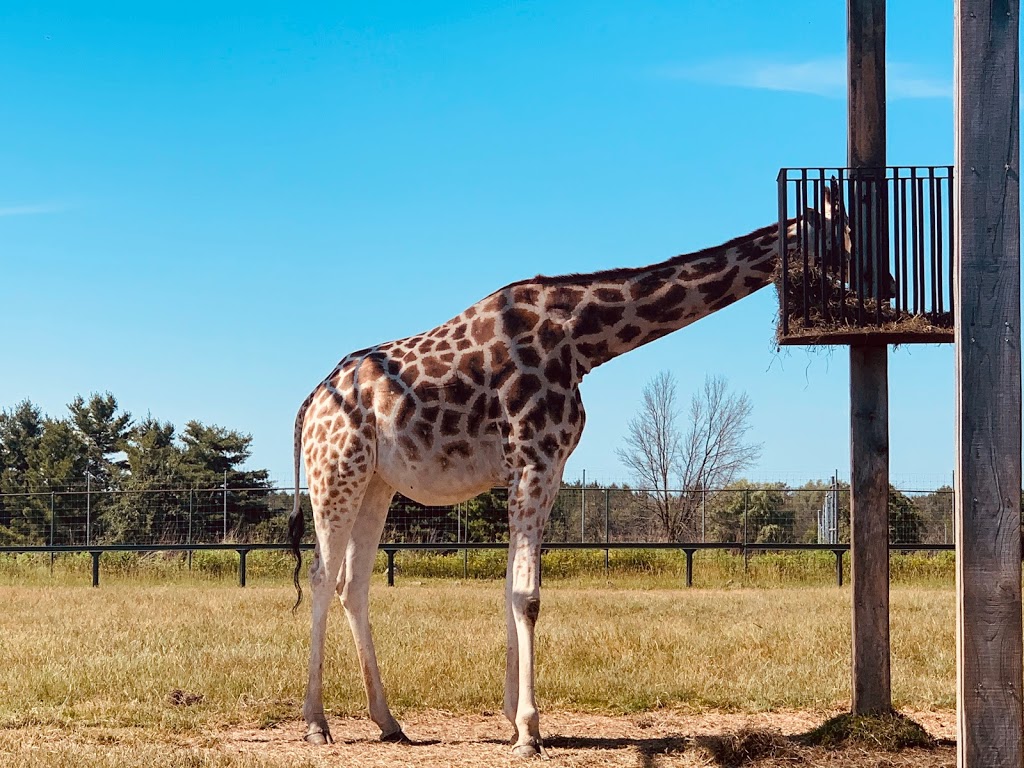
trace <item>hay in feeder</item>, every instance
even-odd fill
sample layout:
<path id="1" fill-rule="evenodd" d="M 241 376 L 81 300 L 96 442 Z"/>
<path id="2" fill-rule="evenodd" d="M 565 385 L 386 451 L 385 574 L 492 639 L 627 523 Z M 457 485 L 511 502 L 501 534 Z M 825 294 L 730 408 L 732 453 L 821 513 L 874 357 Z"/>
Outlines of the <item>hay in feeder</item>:
<path id="1" fill-rule="evenodd" d="M 896 309 L 889 300 L 883 300 L 880 305 L 874 298 L 859 299 L 856 291 L 841 283 L 834 274 L 825 273 L 816 265 L 808 265 L 806 294 L 804 290 L 804 269 L 799 259 L 788 270 L 785 293 L 783 291 L 781 266 L 776 269 L 773 278 L 780 301 L 780 312 L 775 339 L 780 344 L 847 344 L 859 341 L 882 343 L 940 343 L 953 341 L 953 314 L 949 312 L 919 314 Z M 783 316 L 788 320 L 788 327 L 784 333 Z"/>

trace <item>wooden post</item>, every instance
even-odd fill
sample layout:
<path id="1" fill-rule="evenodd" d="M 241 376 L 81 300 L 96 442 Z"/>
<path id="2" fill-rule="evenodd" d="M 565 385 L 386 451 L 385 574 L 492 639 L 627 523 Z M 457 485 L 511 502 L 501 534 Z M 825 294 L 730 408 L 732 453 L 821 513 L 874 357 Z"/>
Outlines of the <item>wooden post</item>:
<path id="1" fill-rule="evenodd" d="M 1019 125 L 1019 0 L 955 0 L 955 202 L 957 270 L 955 284 L 956 400 L 957 461 L 955 507 L 957 599 L 957 680 L 958 766 L 962 768 L 1020 768 L 1022 764 L 1022 644 L 1020 508 L 1021 470 L 1021 429 Z"/>
<path id="2" fill-rule="evenodd" d="M 891 710 L 889 615 L 888 494 L 889 468 L 887 345 L 851 345 L 850 356 L 851 463 L 852 671 L 852 713 L 857 714 L 885 713 Z M 851 168 L 883 168 L 886 164 L 885 56 L 885 0 L 848 0 L 848 158 Z M 850 201 L 857 207 L 863 235 L 855 240 L 855 248 L 868 248 L 867 236 L 879 238 L 876 247 L 889 247 L 882 227 L 870 234 L 863 227 L 865 221 L 885 221 L 876 207 L 882 195 L 869 194 L 866 199 Z M 876 281 L 882 277 L 872 271 L 857 278 Z M 874 207 L 874 215 L 868 216 L 867 206 Z"/>

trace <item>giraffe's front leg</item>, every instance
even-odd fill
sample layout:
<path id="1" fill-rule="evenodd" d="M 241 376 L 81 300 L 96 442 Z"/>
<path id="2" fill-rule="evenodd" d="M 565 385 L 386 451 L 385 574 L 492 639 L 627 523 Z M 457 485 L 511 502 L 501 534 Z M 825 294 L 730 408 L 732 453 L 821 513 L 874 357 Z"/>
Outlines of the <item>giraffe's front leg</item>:
<path id="1" fill-rule="evenodd" d="M 516 739 L 512 749 L 516 756 L 529 757 L 543 754 L 535 689 L 535 629 L 540 610 L 540 555 L 544 525 L 557 489 L 560 473 L 544 473 L 532 467 L 524 470 L 510 490 L 509 513 L 510 547 L 509 573 L 511 585 L 506 587 L 511 599 L 511 620 L 516 630 L 517 691 L 514 720 Z M 508 685 L 511 672 L 507 672 L 506 705 L 510 709 L 512 686 Z M 509 648 L 508 661 L 512 661 L 513 651 Z"/>
<path id="2" fill-rule="evenodd" d="M 540 609 L 539 568 L 540 537 L 518 532 L 514 533 L 510 531 L 512 568 L 513 574 L 511 594 L 512 611 L 517 637 L 518 677 L 517 684 L 518 694 L 515 707 L 514 724 L 516 731 L 516 740 L 512 749 L 515 756 L 528 757 L 541 755 L 542 743 L 539 726 L 539 713 L 536 702 L 535 687 L 535 628 Z"/>
<path id="3" fill-rule="evenodd" d="M 510 551 L 508 561 L 505 590 L 506 636 L 506 669 L 504 693 L 503 712 L 514 728 L 512 743 L 517 744 L 519 737 L 519 731 L 516 721 L 519 693 L 519 658 L 518 633 L 513 606 L 513 556 Z"/>

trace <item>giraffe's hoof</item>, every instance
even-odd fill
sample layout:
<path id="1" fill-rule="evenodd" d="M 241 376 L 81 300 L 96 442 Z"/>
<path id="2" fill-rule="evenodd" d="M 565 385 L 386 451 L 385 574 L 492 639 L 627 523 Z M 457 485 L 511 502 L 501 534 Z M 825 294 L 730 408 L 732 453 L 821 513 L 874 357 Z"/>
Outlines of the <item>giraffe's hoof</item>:
<path id="1" fill-rule="evenodd" d="M 322 746 L 330 744 L 334 742 L 328 728 L 315 725 L 311 725 L 304 737 L 304 741 L 308 744 L 315 746 Z"/>
<path id="2" fill-rule="evenodd" d="M 410 739 L 405 735 L 403 730 L 401 728 L 388 734 L 382 734 L 380 738 L 380 742 L 391 743 L 405 744 L 407 745 L 412 743 Z"/>
<path id="3" fill-rule="evenodd" d="M 512 755 L 517 758 L 529 759 L 532 758 L 540 758 L 547 759 L 547 755 L 540 744 L 526 743 L 528 744 L 519 744 L 512 747 Z"/>

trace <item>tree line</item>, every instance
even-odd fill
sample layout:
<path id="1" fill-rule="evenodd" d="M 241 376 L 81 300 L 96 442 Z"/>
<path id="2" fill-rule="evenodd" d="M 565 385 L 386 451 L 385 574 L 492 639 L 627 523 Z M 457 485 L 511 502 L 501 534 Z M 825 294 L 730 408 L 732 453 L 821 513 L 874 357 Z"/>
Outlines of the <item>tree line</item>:
<path id="1" fill-rule="evenodd" d="M 181 489 L 191 489 L 189 503 L 203 515 L 223 514 L 223 485 L 228 484 L 228 512 L 234 524 L 258 524 L 280 511 L 265 491 L 269 486 L 267 469 L 241 469 L 251 454 L 252 435 L 190 419 L 181 430 L 148 414 L 139 420 L 121 408 L 110 392 L 76 397 L 67 406 L 67 415 L 52 417 L 28 399 L 0 413 L 0 544 L 45 541 L 58 506 L 68 504 L 67 492 L 89 489 L 88 511 L 95 541 L 157 541 L 166 526 L 180 527 Z M 78 498 L 67 512 L 82 513 Z M 202 527 L 205 520 L 191 521 Z"/>
<path id="2" fill-rule="evenodd" d="M 251 435 L 191 419 L 181 430 L 148 414 L 137 420 L 109 393 L 74 397 L 63 416 L 50 417 L 28 399 L 0 413 L 0 544 L 113 542 L 136 543 L 218 540 L 226 534 L 244 540 L 282 541 L 293 494 L 269 488 L 267 469 L 242 469 L 251 452 Z M 761 447 L 746 440 L 751 406 L 745 395 L 731 392 L 723 378 L 709 378 L 683 412 L 671 374 L 660 374 L 645 388 L 643 402 L 618 453 L 624 465 L 632 470 L 634 482 L 607 488 L 570 482 L 557 496 L 545 536 L 551 541 L 679 541 L 817 542 L 817 517 L 832 481 L 814 481 L 793 489 L 781 483 L 754 484 L 740 476 L 758 457 Z M 454 507 L 428 509 L 398 495 L 392 505 L 387 534 L 393 541 L 500 541 L 507 538 L 507 491 L 496 489 Z M 890 494 L 890 532 L 893 543 L 950 542 L 950 489 L 911 498 L 893 489 Z M 849 486 L 838 483 L 838 540 L 849 540 Z"/>

